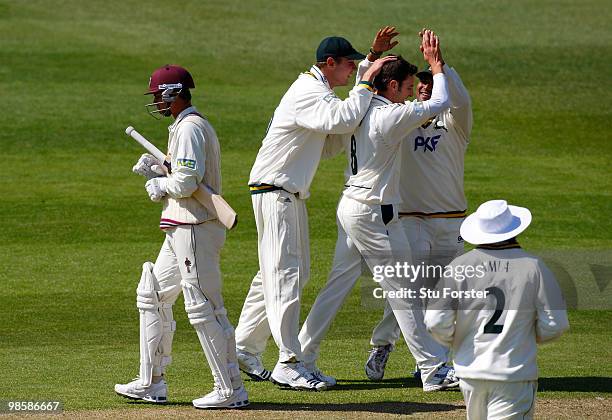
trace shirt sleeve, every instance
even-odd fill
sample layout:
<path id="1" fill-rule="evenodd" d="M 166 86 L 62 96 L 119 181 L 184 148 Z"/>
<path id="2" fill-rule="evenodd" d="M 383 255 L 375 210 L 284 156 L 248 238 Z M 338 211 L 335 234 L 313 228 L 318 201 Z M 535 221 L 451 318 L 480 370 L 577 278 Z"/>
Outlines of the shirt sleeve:
<path id="1" fill-rule="evenodd" d="M 361 80 L 362 80 L 364 73 L 375 63 L 370 61 L 366 58 L 359 63 L 356 74 L 356 78 L 355 85 L 358 85 Z"/>
<path id="2" fill-rule="evenodd" d="M 400 104 L 395 104 L 387 106 L 384 112 L 379 112 L 376 123 L 380 130 L 382 137 L 388 142 L 400 142 L 408 133 L 422 124 L 430 118 L 440 113 L 449 106 L 448 92 L 446 78 L 443 72 L 433 75 L 434 83 L 431 99 L 421 102 L 412 102 Z"/>
<path id="3" fill-rule="evenodd" d="M 427 309 L 425 312 L 425 316 L 424 320 L 427 330 L 437 342 L 447 347 L 450 347 L 454 338 L 455 329 L 456 311 L 452 310 L 441 310 L 435 309 L 431 310 Z"/>
<path id="4" fill-rule="evenodd" d="M 456 283 L 452 277 L 444 276 L 438 283 L 435 288 L 440 294 L 438 298 L 431 299 L 428 304 L 425 314 L 424 322 L 427 330 L 435 340 L 445 346 L 450 347 L 454 339 L 455 332 L 457 301 L 449 297 L 445 297 L 442 292 L 445 288 L 456 289 Z"/>
<path id="5" fill-rule="evenodd" d="M 167 194 L 174 198 L 182 198 L 191 196 L 196 190 L 198 185 L 204 177 L 205 165 L 205 152 L 204 154 L 205 139 L 204 134 L 200 128 L 191 122 L 184 122 L 177 127 L 176 139 L 177 145 L 176 152 L 176 156 L 171 156 L 172 166 L 172 173 L 168 175 L 167 190 Z"/>
<path id="6" fill-rule="evenodd" d="M 542 261 L 538 261 L 539 269 L 539 277 L 538 292 L 536 302 L 537 311 L 536 328 L 536 339 L 538 343 L 542 343 L 556 339 L 566 331 L 569 327 L 565 302 L 560 288 L 553 274 Z"/>
<path id="7" fill-rule="evenodd" d="M 445 64 L 444 71 L 447 76 L 449 97 L 451 108 L 450 110 L 454 120 L 456 121 L 458 127 L 464 136 L 465 140 L 468 141 L 470 136 L 473 123 L 473 117 L 472 112 L 471 99 L 469 94 L 457 72 L 451 67 Z"/>
<path id="8" fill-rule="evenodd" d="M 295 108 L 297 125 L 317 132 L 329 134 L 344 134 L 353 132 L 359 124 L 367 111 L 373 95 L 371 89 L 363 85 L 356 86 L 350 91 L 349 96 L 346 100 L 341 100 L 331 91 L 324 86 L 317 86 L 313 83 L 303 87 L 296 93 Z"/>

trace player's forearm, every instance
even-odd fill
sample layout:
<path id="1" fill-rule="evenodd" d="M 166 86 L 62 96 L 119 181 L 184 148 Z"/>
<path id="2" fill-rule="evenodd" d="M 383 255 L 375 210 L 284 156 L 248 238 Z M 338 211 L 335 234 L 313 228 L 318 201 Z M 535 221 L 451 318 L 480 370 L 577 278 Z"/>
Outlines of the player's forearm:
<path id="1" fill-rule="evenodd" d="M 356 74 L 356 78 L 355 85 L 358 85 L 361 80 L 362 80 L 363 76 L 365 73 L 374 63 L 367 58 L 366 58 L 359 63 Z"/>
<path id="2" fill-rule="evenodd" d="M 296 120 L 297 124 L 305 128 L 328 134 L 343 134 L 352 133 L 359 124 L 367 111 L 373 94 L 370 90 L 359 85 L 352 89 L 347 99 L 343 101 L 336 98 L 329 100 L 320 97 L 315 97 L 308 101 L 304 101 L 305 105 L 302 109 L 296 109 L 297 113 Z"/>
<path id="3" fill-rule="evenodd" d="M 539 343 L 543 343 L 554 340 L 562 335 L 562 334 L 569 329 L 569 322 L 567 316 L 567 312 L 564 310 L 542 310 L 538 312 L 538 318 L 536 322 L 536 341 Z"/>
<path id="4" fill-rule="evenodd" d="M 424 322 L 428 331 L 436 341 L 446 346 L 450 346 L 453 340 L 455 329 L 455 312 L 452 310 L 426 310 Z"/>
<path id="5" fill-rule="evenodd" d="M 427 115 L 424 119 L 427 119 L 438 114 L 450 106 L 448 89 L 446 77 L 444 73 L 438 73 L 433 75 L 433 85 L 432 94 L 430 99 L 422 103 Z"/>
<path id="6" fill-rule="evenodd" d="M 189 197 L 198 189 L 198 179 L 196 174 L 178 172 L 174 172 L 168 176 L 166 187 L 167 193 L 170 197 L 177 199 Z"/>

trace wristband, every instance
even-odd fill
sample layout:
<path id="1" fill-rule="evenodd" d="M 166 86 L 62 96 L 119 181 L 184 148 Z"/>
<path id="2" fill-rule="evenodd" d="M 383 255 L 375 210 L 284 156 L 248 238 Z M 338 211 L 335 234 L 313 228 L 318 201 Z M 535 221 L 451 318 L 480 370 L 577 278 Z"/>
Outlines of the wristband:
<path id="1" fill-rule="evenodd" d="M 374 51 L 372 47 L 371 47 L 369 51 L 372 55 L 380 57 L 382 54 L 382 52 L 378 52 Z"/>
<path id="2" fill-rule="evenodd" d="M 358 85 L 362 85 L 367 89 L 373 92 L 374 90 L 374 86 L 372 82 L 361 80 L 358 84 Z"/>

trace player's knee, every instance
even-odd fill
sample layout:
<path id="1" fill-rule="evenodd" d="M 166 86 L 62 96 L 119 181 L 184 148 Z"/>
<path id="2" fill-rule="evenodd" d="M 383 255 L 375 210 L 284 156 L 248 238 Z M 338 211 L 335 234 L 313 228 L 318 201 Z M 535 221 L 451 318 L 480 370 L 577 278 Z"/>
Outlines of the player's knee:
<path id="1" fill-rule="evenodd" d="M 185 301 L 185 309 L 188 315 L 189 320 L 192 325 L 204 324 L 212 321 L 216 321 L 214 310 L 211 303 L 198 286 L 189 281 L 184 280 L 182 283 Z"/>
<path id="2" fill-rule="evenodd" d="M 155 311 L 159 309 L 159 301 L 157 291 L 160 288 L 153 273 L 153 265 L 150 261 L 143 264 L 141 278 L 137 287 L 137 309 Z"/>

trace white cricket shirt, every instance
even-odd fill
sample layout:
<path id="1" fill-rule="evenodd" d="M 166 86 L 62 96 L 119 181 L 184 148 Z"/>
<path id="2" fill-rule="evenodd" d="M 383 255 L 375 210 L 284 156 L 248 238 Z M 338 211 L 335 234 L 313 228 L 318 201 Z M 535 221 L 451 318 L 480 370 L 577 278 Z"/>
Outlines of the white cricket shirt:
<path id="1" fill-rule="evenodd" d="M 167 178 L 167 194 L 162 201 L 163 206 L 160 224 L 160 228 L 165 229 L 184 224 L 197 224 L 214 218 L 201 203 L 191 196 L 196 190 L 200 182 L 204 182 L 221 195 L 220 145 L 215 130 L 205 118 L 199 115 L 197 109 L 193 106 L 184 110 L 178 115 L 174 123 L 169 126 L 168 153 L 170 160 L 172 171 Z"/>
<path id="2" fill-rule="evenodd" d="M 301 74 L 285 94 L 275 111 L 267 132 L 250 173 L 249 185 L 266 184 L 278 186 L 292 193 L 297 193 L 302 200 L 309 196 L 309 188 L 319 163 L 327 134 L 343 134 L 353 132 L 367 111 L 373 94 L 365 85 L 357 85 L 351 90 L 347 99 L 343 101 L 338 98 L 330 87 L 328 82 L 318 67 L 312 66 L 309 72 Z"/>
<path id="3" fill-rule="evenodd" d="M 446 74 L 451 107 L 438 114 L 424 126 L 419 126 L 409 134 L 407 141 L 402 142 L 401 151 L 402 158 L 400 192 L 402 202 L 398 211 L 417 215 L 438 215 L 463 213 L 467 208 L 467 202 L 464 193 L 464 158 L 468 143 L 472 125 L 472 114 L 470 97 L 458 74 L 446 64 L 443 69 Z"/>
<path id="4" fill-rule="evenodd" d="M 349 176 L 343 194 L 358 201 L 371 204 L 397 204 L 401 202 L 399 190 L 400 178 L 400 144 L 407 139 L 407 135 L 416 127 L 443 110 L 448 106 L 448 94 L 446 86 L 446 79 L 444 73 L 434 74 L 434 86 L 431 99 L 423 102 L 399 103 L 393 103 L 384 97 L 376 94 L 365 117 L 353 135 L 347 153 L 349 162 L 348 169 Z"/>
<path id="5" fill-rule="evenodd" d="M 553 275 L 540 259 L 525 252 L 517 245 L 512 249 L 476 249 L 456 258 L 449 266 L 454 270 L 455 275 L 443 277 L 439 290 L 447 287 L 454 290 L 489 290 L 489 295 L 485 300 L 461 297 L 455 300 L 443 298 L 429 302 L 425 317 L 425 324 L 434 338 L 443 344 L 452 346 L 454 367 L 458 378 L 506 381 L 532 381 L 538 378 L 536 359 L 536 342 L 548 341 L 561 335 L 569 326 L 562 293 Z M 484 267 L 484 276 L 479 279 L 476 275 L 462 280 L 457 270 L 459 266 Z M 454 302 L 457 310 L 449 309 Z"/>

